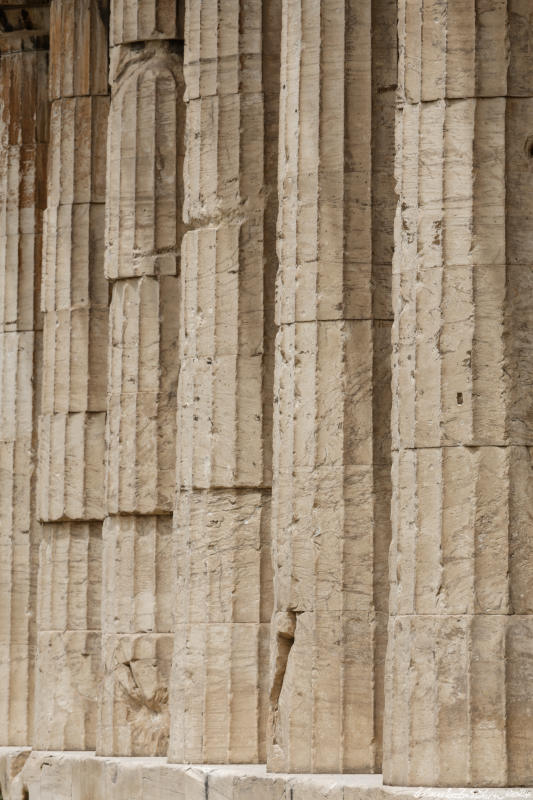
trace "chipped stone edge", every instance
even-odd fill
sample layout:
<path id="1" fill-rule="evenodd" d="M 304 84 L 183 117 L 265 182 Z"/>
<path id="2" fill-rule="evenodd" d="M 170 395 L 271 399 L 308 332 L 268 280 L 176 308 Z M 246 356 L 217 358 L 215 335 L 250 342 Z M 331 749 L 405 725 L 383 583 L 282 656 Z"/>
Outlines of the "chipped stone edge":
<path id="1" fill-rule="evenodd" d="M 266 772 L 266 765 L 170 765 L 165 758 L 132 758 L 98 757 L 92 752 L 34 751 L 30 748 L 0 747 L 0 784 L 3 800 L 95 800 L 158 800 L 241 800 L 390 800 L 395 797 L 404 800 L 533 800 L 533 788 L 440 789 L 431 787 L 409 788 L 383 786 L 381 775 L 274 774 Z"/>

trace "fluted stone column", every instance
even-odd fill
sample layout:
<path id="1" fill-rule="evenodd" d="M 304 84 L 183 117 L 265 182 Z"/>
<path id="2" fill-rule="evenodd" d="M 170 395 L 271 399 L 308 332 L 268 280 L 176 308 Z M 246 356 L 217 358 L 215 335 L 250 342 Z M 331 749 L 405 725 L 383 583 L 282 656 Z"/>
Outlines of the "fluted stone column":
<path id="1" fill-rule="evenodd" d="M 527 4 L 402 0 L 399 5 L 400 67 L 400 107 L 397 130 L 398 206 L 394 273 L 393 544 L 391 551 L 391 614 L 387 666 L 384 780 L 393 784 L 448 786 L 531 786 L 533 779 L 533 691 L 532 652 L 533 630 L 531 482 L 533 431 L 532 376 L 533 200 L 533 61 L 531 45 L 531 12 Z"/>
<path id="2" fill-rule="evenodd" d="M 391 161 L 382 163 L 384 153 L 392 151 L 395 68 L 395 16 L 393 3 L 283 0 L 278 243 L 277 331 L 274 406 L 273 548 L 275 600 L 271 646 L 271 676 L 268 769 L 285 772 L 372 772 L 380 770 L 384 656 L 386 632 L 389 471 L 389 412 L 390 290 L 392 230 Z"/>
<path id="3" fill-rule="evenodd" d="M 179 316 L 179 258 L 181 235 L 183 140 L 182 33 L 177 12 L 178 3 L 159 0 L 138 4 L 123 0 L 113 0 L 111 7 L 111 108 L 108 138 L 106 229 L 106 273 L 111 289 L 109 337 L 108 414 L 106 434 L 106 519 L 104 525 L 104 566 L 103 643 L 104 681 L 97 749 L 100 754 L 130 756 L 166 755 L 169 735 L 168 687 L 173 645 L 172 631 L 175 590 L 172 545 L 172 512 L 175 490 L 175 443 Z"/>
<path id="4" fill-rule="evenodd" d="M 43 212 L 46 202 L 46 157 L 48 133 L 47 82 L 47 12 L 25 16 L 31 30 L 23 29 L 24 21 L 16 11 L 3 18 L 5 27 L 15 27 L 8 35 L 0 33 L 0 407 L 0 718 L 0 745 L 27 745 L 31 740 L 33 728 L 35 652 L 36 648 L 36 595 L 39 528 L 36 515 L 35 458 L 35 440 L 42 330 L 39 299 Z"/>
<path id="5" fill-rule="evenodd" d="M 187 104 L 184 218 L 189 227 L 182 246 L 182 317 L 177 425 L 177 503 L 174 518 L 178 578 L 175 641 L 171 688 L 171 732 L 169 757 L 172 762 L 227 763 L 255 763 L 265 760 L 268 668 L 268 633 L 272 602 L 270 539 L 271 434 L 275 209 L 280 4 L 224 1 L 202 3 L 186 2 L 184 66 Z"/>
<path id="6" fill-rule="evenodd" d="M 38 661 L 35 748 L 94 749 L 96 740 L 97 709 L 101 678 L 100 612 L 102 557 L 102 521 L 104 514 L 104 437 L 105 425 L 108 294 L 104 273 L 103 226 L 104 222 L 106 129 L 109 101 L 107 94 L 107 35 L 103 5 L 96 0 L 52 0 L 50 14 L 50 149 L 48 165 L 48 193 L 43 264 L 42 307 L 44 314 L 42 399 L 39 423 L 39 514 L 43 524 L 39 561 Z"/>

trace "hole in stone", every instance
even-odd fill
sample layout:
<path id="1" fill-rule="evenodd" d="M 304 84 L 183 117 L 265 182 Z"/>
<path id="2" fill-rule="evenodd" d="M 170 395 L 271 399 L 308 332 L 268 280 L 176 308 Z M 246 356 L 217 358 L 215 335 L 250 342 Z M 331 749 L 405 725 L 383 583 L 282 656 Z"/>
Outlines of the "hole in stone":
<path id="1" fill-rule="evenodd" d="M 22 800 L 29 800 L 29 791 L 27 787 L 24 787 L 22 793 Z"/>
<path id="2" fill-rule="evenodd" d="M 462 405 L 463 403 L 463 396 L 462 392 L 458 392 L 457 395 L 457 403 L 458 405 Z"/>
<path id="3" fill-rule="evenodd" d="M 526 141 L 525 147 L 525 151 L 526 155 L 529 159 L 533 159 L 533 136 L 530 136 Z"/>

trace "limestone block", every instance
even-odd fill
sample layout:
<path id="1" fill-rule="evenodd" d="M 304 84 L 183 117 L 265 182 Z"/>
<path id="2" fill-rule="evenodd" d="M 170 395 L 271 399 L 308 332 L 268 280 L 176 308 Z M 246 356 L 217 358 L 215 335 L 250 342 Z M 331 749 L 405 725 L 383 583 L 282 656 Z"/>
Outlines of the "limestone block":
<path id="1" fill-rule="evenodd" d="M 38 495 L 39 519 L 49 522 L 62 520 L 85 521 L 104 519 L 104 487 L 103 483 L 105 450 L 105 412 L 59 413 L 41 416 L 39 422 L 39 450 Z"/>
<path id="2" fill-rule="evenodd" d="M 45 315 L 43 337 L 45 356 L 42 390 L 42 413 L 46 414 L 91 411 L 101 411 L 105 403 L 106 381 L 107 332 L 108 312 L 107 306 L 66 309 L 58 311 L 48 311 Z"/>
<path id="3" fill-rule="evenodd" d="M 109 100 L 106 96 L 88 96 L 63 98 L 52 102 L 50 121 L 50 144 L 48 174 L 48 207 L 75 203 L 104 202 L 105 196 L 106 152 L 106 135 Z"/>
<path id="4" fill-rule="evenodd" d="M 125 44 L 131 42 L 143 42 L 160 39 L 183 39 L 183 8 L 185 4 L 184 0 L 128 0 L 112 0 L 110 30 L 111 45 Z"/>
<path id="5" fill-rule="evenodd" d="M 103 565 L 103 628 L 107 634 L 141 633 L 147 632 L 168 633 L 172 631 L 174 610 L 176 602 L 175 579 L 172 549 L 172 517 L 162 516 L 115 516 L 105 518 L 103 529 L 104 554 Z"/>
<path id="6" fill-rule="evenodd" d="M 371 57 L 371 3 L 359 4 L 356 18 L 348 3 L 327 3 L 321 16 L 298 0 L 291 0 L 284 5 L 285 35 L 284 51 L 286 58 L 282 63 L 280 106 L 280 129 L 283 138 L 279 179 L 280 204 L 278 253 L 280 261 L 277 291 L 277 322 L 284 323 L 299 321 L 345 319 L 369 319 L 372 313 L 372 230 L 371 195 L 372 191 L 371 122 L 372 80 Z"/>
<path id="7" fill-rule="evenodd" d="M 171 692 L 172 722 L 169 750 L 169 761 L 177 763 L 259 763 L 265 759 L 265 734 L 267 710 L 267 674 L 263 666 L 268 660 L 268 624 L 246 623 L 195 623 L 191 625 L 176 625 Z"/>
<path id="8" fill-rule="evenodd" d="M 136 51 L 119 49 L 114 70 L 120 77 L 114 84 L 109 120 L 106 216 L 106 274 L 109 279 L 161 274 L 176 275 L 181 237 L 181 198 L 180 179 L 183 157 L 181 147 L 175 144 L 183 141 L 181 98 L 183 93 L 181 58 L 162 42 L 157 48 L 136 55 Z"/>
<path id="9" fill-rule="evenodd" d="M 31 330 L 20 333 L 13 332 L 5 333 L 0 333 L 0 442 L 17 444 L 19 447 L 24 441 L 26 448 L 31 447 L 34 394 L 32 382 L 33 378 L 34 358 L 36 336 Z M 28 451 L 28 457 L 32 454 Z"/>
<path id="10" fill-rule="evenodd" d="M 278 332 L 276 346 L 276 374 L 274 428 L 274 458 L 279 470 L 290 470 L 294 467 L 368 465 L 372 464 L 372 325 L 370 321 L 309 322 L 281 326 Z"/>
<path id="11" fill-rule="evenodd" d="M 38 623 L 40 632 L 61 631 L 99 631 L 101 626 L 102 563 L 102 532 L 100 523 L 62 523 L 43 524 L 39 556 L 39 616 Z"/>
<path id="12" fill-rule="evenodd" d="M 177 624 L 202 625 L 208 623 L 256 623 L 269 621 L 272 609 L 272 586 L 270 546 L 270 497 L 267 491 L 244 489 L 220 489 L 205 491 L 179 491 L 174 524 L 175 528 L 176 556 L 179 567 L 175 607 Z"/>
<path id="13" fill-rule="evenodd" d="M 247 3 L 241 0 L 236 3 L 211 3 L 202 6 L 193 0 L 186 0 L 184 70 L 186 85 L 186 101 L 218 94 L 228 95 L 247 94 L 261 91 L 262 23 L 262 3 L 258 0 Z"/>
<path id="14" fill-rule="evenodd" d="M 526 615 L 486 615 L 406 616 L 393 617 L 390 621 L 387 681 L 394 683 L 393 701 L 385 717 L 385 782 L 400 785 L 425 785 L 439 783 L 449 786 L 507 786 L 531 784 L 531 765 L 526 754 L 531 744 L 532 717 L 531 694 L 531 618 Z"/>
<path id="15" fill-rule="evenodd" d="M 500 447 L 466 448 L 454 447 L 400 451 L 394 458 L 393 528 L 394 539 L 391 551 L 391 614 L 531 614 L 533 609 L 532 585 L 529 567 L 532 522 L 528 510 L 530 504 L 532 463 L 530 448 Z"/>
<path id="16" fill-rule="evenodd" d="M 175 276 L 164 276 L 159 279 L 151 277 L 118 281 L 114 284 L 110 313 L 110 357 L 108 396 L 106 491 L 108 513 L 153 513 L 172 510 L 174 498 L 175 466 L 176 391 L 178 374 L 179 282 Z"/>
<path id="17" fill-rule="evenodd" d="M 529 306 L 523 299 L 529 295 L 533 277 L 527 253 L 529 247 L 524 214 L 528 215 L 531 178 L 524 142 L 533 121 L 533 104 L 527 99 L 484 98 L 406 106 L 398 125 L 401 148 L 401 213 L 398 223 L 398 245 L 394 268 L 396 319 L 394 330 L 393 434 L 396 447 L 437 446 L 444 444 L 490 445 L 530 445 L 532 436 L 533 419 L 527 375 L 531 372 L 531 349 L 527 343 L 531 323 Z"/>
<path id="18" fill-rule="evenodd" d="M 101 634 L 95 631 L 74 630 L 65 632 L 55 631 L 38 633 L 38 669 L 36 679 L 36 695 L 39 699 L 35 711 L 35 729 L 33 745 L 36 749 L 69 750 L 95 750 L 98 706 L 98 696 L 102 681 L 101 658 Z"/>
<path id="19" fill-rule="evenodd" d="M 24 331 L 40 327 L 39 312 L 39 285 L 41 268 L 42 240 L 42 218 L 45 201 L 42 185 L 46 180 L 46 145 L 41 142 L 22 146 L 14 145 L 0 148 L 0 289 L 2 300 L 0 308 L 0 331 Z"/>
<path id="20" fill-rule="evenodd" d="M 444 98 L 495 97 L 508 95 L 529 96 L 533 85 L 533 70 L 529 54 L 531 39 L 529 10 L 527 4 L 506 0 L 496 3 L 485 0 L 479 6 L 474 0 L 458 3 L 453 0 L 400 0 L 398 13 L 400 46 L 398 71 L 400 90 L 408 102 L 431 101 Z"/>
<path id="21" fill-rule="evenodd" d="M 104 249 L 104 205 L 95 203 L 79 203 L 47 208 L 45 219 L 42 302 L 42 307 L 45 312 L 75 308 L 88 308 L 93 304 L 97 307 L 108 306 L 108 284 L 103 271 Z M 101 358 L 105 359 L 105 353 L 101 353 Z"/>
<path id="22" fill-rule="evenodd" d="M 35 646 L 35 624 L 37 557 L 38 547 L 35 522 L 31 531 L 22 529 L 15 524 L 6 525 L 3 519 L 0 536 L 0 710 L 3 721 L 0 741 L 4 744 L 23 744 L 31 739 L 33 723 L 33 697 Z M 27 512 L 29 516 L 29 498 Z"/>
<path id="23" fill-rule="evenodd" d="M 3 49 L 0 67 L 0 95 L 2 99 L 2 111 L 0 125 L 0 139 L 3 146 L 33 146 L 37 143 L 44 143 L 48 140 L 47 54 L 42 50 L 34 50 L 9 52 L 9 46 L 6 53 Z M 30 42 L 28 47 L 34 46 Z"/>
<path id="24" fill-rule="evenodd" d="M 166 755 L 169 735 L 168 687 L 172 656 L 173 638 L 172 634 L 140 633 L 118 635 L 112 634 L 104 636 L 103 645 L 104 674 L 100 707 L 100 719 L 98 733 L 97 752 L 103 754 L 110 753 L 123 756 L 156 755 Z"/>
<path id="25" fill-rule="evenodd" d="M 50 0 L 50 70 L 49 89 L 50 99 L 55 100 L 59 98 L 93 95 L 106 95 L 108 91 L 107 70 L 108 64 L 106 18 L 109 3 L 96 0 Z"/>
<path id="26" fill-rule="evenodd" d="M 356 772 L 366 771 L 375 760 L 374 745 L 374 659 L 373 652 L 375 623 L 372 614 L 341 613 L 333 611 L 325 612 L 318 610 L 275 613 L 273 617 L 271 652 L 271 675 L 268 766 L 271 771 Z"/>

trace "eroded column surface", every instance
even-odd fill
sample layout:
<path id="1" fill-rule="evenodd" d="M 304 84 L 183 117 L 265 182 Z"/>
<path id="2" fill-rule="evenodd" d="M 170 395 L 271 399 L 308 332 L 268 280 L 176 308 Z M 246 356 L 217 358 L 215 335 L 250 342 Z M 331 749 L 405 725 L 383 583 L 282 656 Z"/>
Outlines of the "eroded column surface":
<path id="1" fill-rule="evenodd" d="M 380 771 L 387 594 L 389 431 L 390 283 L 392 236 L 391 173 L 379 159 L 392 145 L 395 68 L 395 13 L 392 3 L 324 1 L 320 6 L 299 0 L 283 2 L 278 243 L 277 331 L 274 409 L 273 557 L 275 572 L 275 602 L 272 637 L 268 769 L 276 771 L 321 772 Z"/>
<path id="2" fill-rule="evenodd" d="M 252 763 L 265 760 L 268 668 L 268 634 L 272 603 L 270 546 L 271 429 L 275 252 L 277 114 L 279 75 L 280 4 L 254 2 L 191 2 L 186 3 L 185 26 L 186 140 L 184 218 L 189 227 L 182 246 L 182 307 L 177 425 L 177 503 L 174 518 L 178 578 L 175 641 L 171 689 L 171 732 L 169 757 L 173 762 Z"/>
<path id="3" fill-rule="evenodd" d="M 41 306 L 43 311 L 43 359 L 42 392 L 39 426 L 39 513 L 42 524 L 39 567 L 38 660 L 35 747 L 59 749 L 95 749 L 97 714 L 101 677 L 101 622 L 102 522 L 104 514 L 104 435 L 105 431 L 108 289 L 104 274 L 103 234 L 105 190 L 106 131 L 109 102 L 107 94 L 107 37 L 104 6 L 96 0 L 52 0 L 50 12 L 50 141 Z"/>
<path id="4" fill-rule="evenodd" d="M 33 723 L 36 635 L 36 596 L 39 529 L 36 513 L 35 470 L 36 426 L 42 333 L 39 297 L 43 213 L 46 203 L 46 157 L 48 133 L 47 76 L 48 12 L 37 11 L 25 16 L 15 10 L 4 14 L 0 44 L 0 429 L 0 717 L 0 744 L 5 745 L 27 745 L 32 739 Z"/>
<path id="5" fill-rule="evenodd" d="M 531 225 L 532 205 L 533 66 L 530 5 L 521 2 L 443 3 L 402 0 L 399 11 L 400 57 L 400 108 L 397 127 L 399 205 L 396 222 L 396 252 L 394 270 L 393 435 L 394 439 L 392 585 L 387 672 L 384 779 L 391 784 L 462 786 L 532 785 L 533 675 L 531 668 L 533 621 L 533 586 L 531 578 L 533 405 L 531 392 L 533 315 L 531 310 L 533 233 Z"/>
<path id="6" fill-rule="evenodd" d="M 104 525 L 104 559 L 103 646 L 104 680 L 97 750 L 100 754 L 130 756 L 167 755 L 169 732 L 168 688 L 173 646 L 172 632 L 175 591 L 172 544 L 172 513 L 175 491 L 175 444 L 179 317 L 179 258 L 182 226 L 183 100 L 182 36 L 176 2 L 133 3 L 115 0 L 111 9 L 111 73 L 112 98 L 109 124 L 106 223 L 106 274 L 111 286 L 109 337 L 108 412 L 106 435 L 106 519 Z"/>

